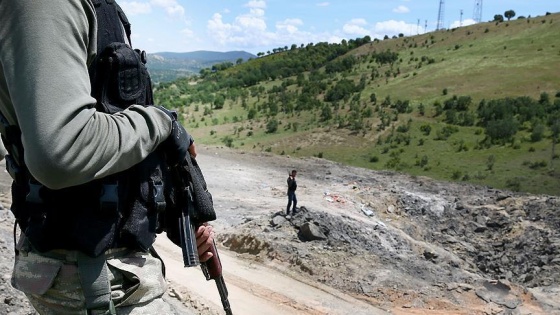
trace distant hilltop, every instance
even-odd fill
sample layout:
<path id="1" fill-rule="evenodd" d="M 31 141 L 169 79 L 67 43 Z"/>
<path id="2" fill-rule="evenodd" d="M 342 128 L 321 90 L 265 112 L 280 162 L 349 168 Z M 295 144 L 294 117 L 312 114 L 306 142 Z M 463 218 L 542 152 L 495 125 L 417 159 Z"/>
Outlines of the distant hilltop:
<path id="1" fill-rule="evenodd" d="M 244 62 L 257 56 L 244 51 L 232 51 L 226 52 L 206 51 L 183 52 L 159 52 L 148 55 L 148 59 L 147 66 L 154 83 L 174 81 L 178 78 L 198 74 L 202 69 L 209 68 L 218 63 L 227 62 L 235 63 L 239 61 Z"/>

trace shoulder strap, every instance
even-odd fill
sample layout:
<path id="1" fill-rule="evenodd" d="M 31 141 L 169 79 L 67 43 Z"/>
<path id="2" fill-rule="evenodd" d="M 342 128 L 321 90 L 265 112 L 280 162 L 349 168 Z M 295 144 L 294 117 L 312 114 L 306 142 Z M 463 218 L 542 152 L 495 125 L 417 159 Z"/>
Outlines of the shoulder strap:
<path id="1" fill-rule="evenodd" d="M 96 10 L 97 22 L 98 29 L 97 30 L 97 51 L 98 56 L 104 48 L 110 43 L 115 42 L 128 43 L 125 39 L 125 33 L 129 44 L 131 31 L 130 24 L 124 13 L 118 4 L 113 0 L 92 0 Z"/>

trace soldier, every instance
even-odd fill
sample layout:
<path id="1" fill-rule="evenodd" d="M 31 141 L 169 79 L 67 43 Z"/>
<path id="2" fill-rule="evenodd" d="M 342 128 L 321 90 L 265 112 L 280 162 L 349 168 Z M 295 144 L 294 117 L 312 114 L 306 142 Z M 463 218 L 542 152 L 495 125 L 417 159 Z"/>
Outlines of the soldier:
<path id="1" fill-rule="evenodd" d="M 12 285 L 24 292 L 40 314 L 174 314 L 173 308 L 161 299 L 166 287 L 162 271 L 162 262 L 154 254 L 152 245 L 158 230 L 158 214 L 165 209 L 166 200 L 158 193 L 164 189 L 164 163 L 177 163 L 196 151 L 192 139 L 176 119 L 176 114 L 152 105 L 151 86 L 144 64 L 144 55 L 130 48 L 130 25 L 114 0 L 53 0 L 49 1 L 3 0 L 0 5 L 0 131 L 7 150 L 6 165 L 14 181 L 12 188 L 12 211 L 22 232 L 16 248 Z M 202 225 L 195 232 L 201 262 L 212 257 L 207 251 L 213 241 L 212 226 Z M 100 57 L 110 54 L 128 57 L 108 67 L 115 59 Z M 107 79 L 119 75 L 120 81 Z"/>

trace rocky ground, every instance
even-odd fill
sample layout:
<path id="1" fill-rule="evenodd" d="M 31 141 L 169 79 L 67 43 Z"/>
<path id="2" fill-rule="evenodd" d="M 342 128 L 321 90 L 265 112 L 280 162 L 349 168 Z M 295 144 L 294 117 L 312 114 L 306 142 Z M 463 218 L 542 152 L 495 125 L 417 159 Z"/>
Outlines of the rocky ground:
<path id="1" fill-rule="evenodd" d="M 349 167 L 315 158 L 300 159 L 259 154 L 246 154 L 222 148 L 200 148 L 199 161 L 214 197 L 219 219 L 214 223 L 220 250 L 237 255 L 239 259 L 270 266 L 294 279 L 294 285 L 301 280 L 329 287 L 394 314 L 560 314 L 560 198 L 555 196 L 527 195 L 477 186 L 441 182 L 389 172 L 379 172 Z M 0 314 L 33 314 L 32 310 L 21 300 L 23 296 L 9 286 L 13 250 L 9 211 L 0 211 L 0 267 L 3 277 L 0 281 Z M 298 196 L 301 211 L 287 218 L 282 212 L 286 202 L 285 183 L 287 169 L 298 169 Z M 2 182 L 3 205 L 9 204 L 4 175 Z M 208 307 L 198 307 L 193 313 L 214 314 Z M 298 312 L 298 314 L 334 314 L 327 312 Z M 188 307 L 193 306 L 187 297 L 181 302 Z M 175 295 L 171 284 L 170 296 Z"/>

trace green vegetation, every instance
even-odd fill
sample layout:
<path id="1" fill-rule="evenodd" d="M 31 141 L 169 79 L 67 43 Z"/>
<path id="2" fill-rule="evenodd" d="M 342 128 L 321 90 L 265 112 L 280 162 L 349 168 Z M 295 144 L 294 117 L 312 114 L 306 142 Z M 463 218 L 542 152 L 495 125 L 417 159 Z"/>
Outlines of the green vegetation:
<path id="1" fill-rule="evenodd" d="M 387 169 L 439 179 L 467 182 L 520 191 L 560 195 L 559 155 L 556 149 L 560 127 L 560 44 L 556 39 L 560 29 L 560 14 L 512 20 L 516 13 L 507 11 L 504 15 L 508 19 L 409 37 L 402 36 L 380 40 L 367 37 L 336 44 L 319 43 L 279 48 L 246 62 L 221 64 L 202 71 L 199 76 L 157 85 L 155 95 L 157 103 L 178 110 L 197 142 L 295 156 L 315 156 L 351 165 L 381 170 Z"/>

